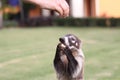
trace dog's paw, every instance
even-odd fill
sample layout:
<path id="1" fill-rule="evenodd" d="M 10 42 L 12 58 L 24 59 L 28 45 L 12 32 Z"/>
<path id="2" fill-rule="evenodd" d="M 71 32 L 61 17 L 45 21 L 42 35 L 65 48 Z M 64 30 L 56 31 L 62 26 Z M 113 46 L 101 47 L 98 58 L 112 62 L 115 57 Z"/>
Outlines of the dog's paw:
<path id="1" fill-rule="evenodd" d="M 62 49 L 63 48 L 65 48 L 67 47 L 63 44 L 61 44 Z"/>
<path id="2" fill-rule="evenodd" d="M 63 51 L 66 47 L 64 44 L 60 43 L 57 45 L 57 47 L 58 49 Z"/>

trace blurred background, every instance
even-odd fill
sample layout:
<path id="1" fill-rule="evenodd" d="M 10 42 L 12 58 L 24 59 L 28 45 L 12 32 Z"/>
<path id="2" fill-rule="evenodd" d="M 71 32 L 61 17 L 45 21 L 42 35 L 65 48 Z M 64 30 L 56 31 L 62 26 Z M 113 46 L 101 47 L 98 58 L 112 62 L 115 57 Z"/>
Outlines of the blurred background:
<path id="1" fill-rule="evenodd" d="M 27 2 L 24 0 L 0 0 L 0 80 L 57 80 L 56 75 L 54 70 L 53 61 L 55 53 L 56 46 L 59 42 L 58 39 L 62 36 L 69 33 L 74 34 L 82 40 L 83 44 L 83 51 L 85 55 L 85 80 L 120 80 L 120 24 L 120 0 L 114 0 L 116 1 L 110 0 L 67 0 L 67 1 L 70 6 L 70 17 L 66 18 L 60 18 L 58 14 L 54 11 L 43 9 L 41 9 L 38 5 Z"/>
<path id="2" fill-rule="evenodd" d="M 9 26 L 10 25 L 9 23 L 16 25 L 25 26 L 29 26 L 52 25 L 60 25 L 60 23 L 62 23 L 61 25 L 72 25 L 68 22 L 72 20 L 73 22 L 72 26 L 73 25 L 82 26 L 119 26 L 120 24 L 119 25 L 120 18 L 119 20 L 120 14 L 119 8 L 120 9 L 119 5 L 120 1 L 118 0 L 117 0 L 114 2 L 111 0 L 77 0 L 67 0 L 67 1 L 70 6 L 70 16 L 68 20 L 67 18 L 67 21 L 62 20 L 62 22 L 59 18 L 58 15 L 59 14 L 55 12 L 50 10 L 41 9 L 38 5 L 34 4 L 21 0 L 0 0 L 0 21 L 1 25 Z M 77 17 L 77 21 L 76 19 Z"/>

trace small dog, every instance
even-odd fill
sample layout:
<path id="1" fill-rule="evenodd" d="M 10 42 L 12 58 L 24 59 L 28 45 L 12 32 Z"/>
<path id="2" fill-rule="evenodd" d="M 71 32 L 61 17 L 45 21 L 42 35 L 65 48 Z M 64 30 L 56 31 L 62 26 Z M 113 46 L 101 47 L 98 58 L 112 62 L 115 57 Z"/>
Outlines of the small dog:
<path id="1" fill-rule="evenodd" d="M 57 45 L 56 52 L 54 60 L 54 65 L 58 80 L 84 80 L 83 73 L 84 75 L 84 55 L 81 48 L 81 40 L 78 39 L 75 35 L 71 34 L 68 34 L 63 37 L 59 38 L 60 43 Z"/>

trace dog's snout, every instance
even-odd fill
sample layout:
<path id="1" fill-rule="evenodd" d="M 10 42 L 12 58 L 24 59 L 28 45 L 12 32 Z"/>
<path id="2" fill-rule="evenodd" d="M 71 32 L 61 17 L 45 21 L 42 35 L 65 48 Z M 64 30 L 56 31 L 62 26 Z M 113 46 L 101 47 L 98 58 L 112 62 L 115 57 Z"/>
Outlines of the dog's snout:
<path id="1" fill-rule="evenodd" d="M 59 38 L 59 41 L 62 43 L 64 43 L 64 38 Z"/>

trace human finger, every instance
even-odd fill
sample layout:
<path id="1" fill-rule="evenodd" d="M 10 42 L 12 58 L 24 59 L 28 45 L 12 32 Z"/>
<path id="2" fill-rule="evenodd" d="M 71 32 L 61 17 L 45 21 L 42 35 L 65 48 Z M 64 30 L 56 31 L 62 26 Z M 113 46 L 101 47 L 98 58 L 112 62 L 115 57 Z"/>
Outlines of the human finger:
<path id="1" fill-rule="evenodd" d="M 60 4 L 59 0 L 54 0 L 56 1 L 55 5 L 56 3 L 55 8 L 55 10 L 61 15 L 59 16 L 63 16 L 63 10 L 61 6 L 60 7 L 61 2 Z"/>
<path id="2" fill-rule="evenodd" d="M 56 7 L 56 12 L 58 12 L 60 16 L 63 16 L 63 11 L 61 7 Z"/>
<path id="3" fill-rule="evenodd" d="M 65 17 L 69 16 L 69 7 L 68 3 L 64 0 L 59 0 L 60 5 L 63 11 L 63 15 L 61 16 Z"/>

